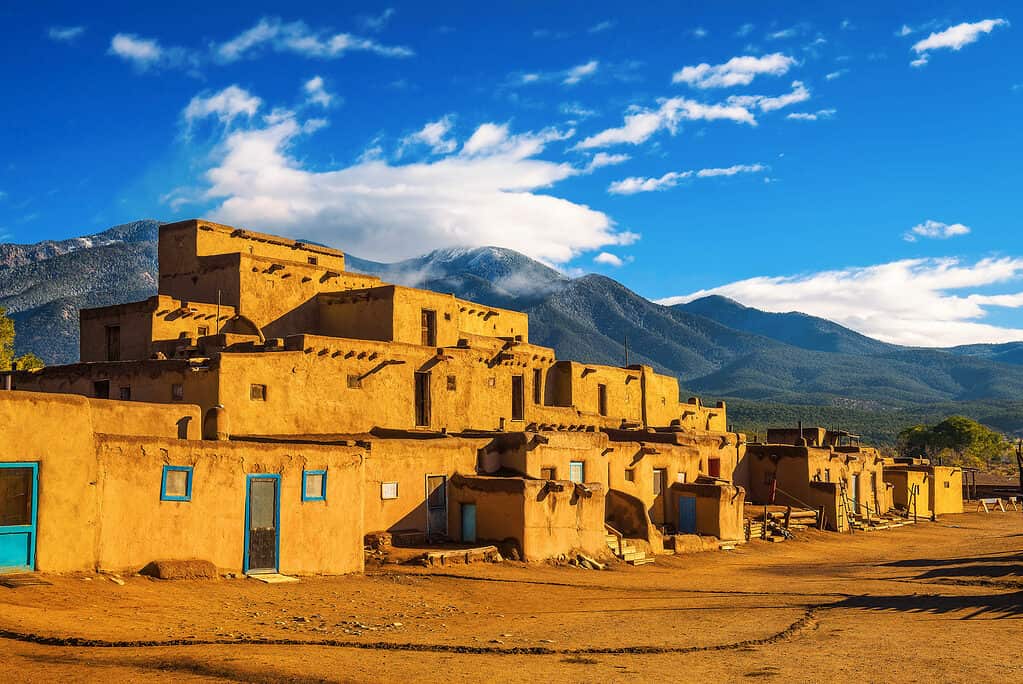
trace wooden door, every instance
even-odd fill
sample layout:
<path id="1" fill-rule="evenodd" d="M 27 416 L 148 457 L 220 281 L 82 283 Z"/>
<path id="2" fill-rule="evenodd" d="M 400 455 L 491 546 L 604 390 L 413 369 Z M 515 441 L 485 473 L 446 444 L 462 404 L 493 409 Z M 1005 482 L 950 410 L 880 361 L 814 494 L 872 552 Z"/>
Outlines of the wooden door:
<path id="1" fill-rule="evenodd" d="M 245 573 L 273 573 L 279 571 L 279 565 L 280 475 L 250 475 L 248 479 L 248 490 L 246 512 L 246 550 L 244 567 Z"/>

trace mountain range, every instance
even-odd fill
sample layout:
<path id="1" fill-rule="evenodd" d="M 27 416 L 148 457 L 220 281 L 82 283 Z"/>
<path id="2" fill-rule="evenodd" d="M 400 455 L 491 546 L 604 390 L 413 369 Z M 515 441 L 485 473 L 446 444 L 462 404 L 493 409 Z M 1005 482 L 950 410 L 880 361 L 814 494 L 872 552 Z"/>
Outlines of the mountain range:
<path id="1" fill-rule="evenodd" d="M 571 278 L 522 254 L 500 247 L 440 250 L 397 263 L 378 263 L 347 255 L 347 269 L 379 276 L 387 281 L 445 292 L 491 305 L 524 311 L 530 315 L 530 341 L 555 348 L 558 356 L 596 363 L 643 363 L 678 377 L 685 392 L 730 402 L 732 419 L 743 426 L 759 426 L 768 415 L 834 424 L 843 420 L 862 423 L 865 434 L 889 442 L 899 425 L 953 412 L 971 413 L 1008 432 L 1023 432 L 1023 342 L 970 345 L 945 349 L 909 348 L 878 341 L 821 318 L 799 313 L 768 313 L 716 295 L 669 307 L 651 302 L 611 278 L 593 274 Z M 158 222 L 146 219 L 80 238 L 29 245 L 0 244 L 0 303 L 16 322 L 18 353 L 33 351 L 49 364 L 68 363 L 77 360 L 77 309 L 138 300 L 156 293 Z"/>

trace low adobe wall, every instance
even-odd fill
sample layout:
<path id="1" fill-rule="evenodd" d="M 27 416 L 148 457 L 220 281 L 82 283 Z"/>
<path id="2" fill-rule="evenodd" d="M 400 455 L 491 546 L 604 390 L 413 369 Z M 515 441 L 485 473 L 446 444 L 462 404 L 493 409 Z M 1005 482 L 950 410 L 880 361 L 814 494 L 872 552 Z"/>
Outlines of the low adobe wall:
<path id="1" fill-rule="evenodd" d="M 362 451 L 356 447 L 285 444 L 167 440 L 98 435 L 97 452 L 100 474 L 102 515 L 97 548 L 97 565 L 100 569 L 137 571 L 152 560 L 197 558 L 211 561 L 222 570 L 241 572 L 244 557 L 247 478 L 250 473 L 280 474 L 279 568 L 282 573 L 307 574 L 344 574 L 363 570 L 362 532 L 363 464 Z M 193 467 L 191 501 L 164 501 L 160 498 L 163 465 L 189 466 Z M 302 470 L 327 470 L 327 495 L 325 501 L 302 501 Z"/>
<path id="2" fill-rule="evenodd" d="M 696 499 L 696 532 L 701 535 L 713 536 L 723 540 L 739 540 L 745 537 L 743 514 L 744 514 L 745 490 L 741 487 L 726 484 L 676 483 L 671 486 L 672 495 L 671 499 L 673 516 L 677 524 L 679 517 L 680 497 L 692 497 Z"/>
<path id="3" fill-rule="evenodd" d="M 460 504 L 471 503 L 476 505 L 477 525 L 477 540 L 495 543 L 514 538 L 517 542 L 524 561 L 537 561 L 577 552 L 598 556 L 607 555 L 604 527 L 604 490 L 599 484 L 588 485 L 588 491 L 567 481 L 559 481 L 550 486 L 547 481 L 515 477 L 455 476 L 451 482 L 451 500 L 453 504 L 449 513 L 449 527 L 454 538 L 461 539 Z"/>

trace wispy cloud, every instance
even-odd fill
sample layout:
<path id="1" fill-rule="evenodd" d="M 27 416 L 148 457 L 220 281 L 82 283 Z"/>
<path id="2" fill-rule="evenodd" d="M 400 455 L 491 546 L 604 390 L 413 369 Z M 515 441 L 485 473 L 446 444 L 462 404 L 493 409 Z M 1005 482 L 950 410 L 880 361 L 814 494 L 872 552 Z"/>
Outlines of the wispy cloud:
<path id="1" fill-rule="evenodd" d="M 248 91 L 236 85 L 231 85 L 218 92 L 210 94 L 200 94 L 193 97 L 182 113 L 186 122 L 190 123 L 214 115 L 222 124 L 229 124 L 239 117 L 252 118 L 262 106 L 262 100 Z"/>
<path id="2" fill-rule="evenodd" d="M 69 43 L 73 42 L 85 32 L 86 27 L 82 26 L 53 26 L 48 29 L 48 35 L 50 39 L 59 42 L 64 42 Z"/>
<path id="3" fill-rule="evenodd" d="M 919 41 L 912 46 L 912 50 L 919 56 L 911 62 L 912 67 L 920 67 L 926 65 L 929 61 L 931 51 L 945 49 L 959 51 L 964 47 L 977 41 L 982 36 L 990 33 L 997 27 L 1010 25 L 1007 20 L 1000 18 L 996 19 L 988 19 L 971 23 L 962 23 L 948 28 L 939 32 L 932 33 L 926 38 Z"/>
<path id="4" fill-rule="evenodd" d="M 362 37 L 346 32 L 333 33 L 321 30 L 314 30 L 302 21 L 286 23 L 277 17 L 261 18 L 255 25 L 227 41 L 214 46 L 214 54 L 219 61 L 226 62 L 237 61 L 267 48 L 280 52 L 288 52 L 309 57 L 328 59 L 341 57 L 350 52 L 368 52 L 390 58 L 406 58 L 414 55 L 414 51 L 408 47 L 382 44 L 371 38 Z"/>
<path id="5" fill-rule="evenodd" d="M 365 30 L 375 32 L 379 32 L 384 29 L 396 13 L 395 8 L 387 8 L 378 14 L 374 15 L 362 15 L 358 20 L 361 27 Z"/>
<path id="6" fill-rule="evenodd" d="M 673 74 L 672 83 L 684 83 L 701 89 L 727 87 L 750 84 L 759 75 L 784 75 L 797 61 L 781 53 L 772 53 L 761 57 L 749 56 L 734 57 L 723 64 L 713 65 L 703 63 L 693 66 L 687 66 Z"/>
<path id="7" fill-rule="evenodd" d="M 677 131 L 678 125 L 684 120 L 701 120 L 706 121 L 727 120 L 756 126 L 756 120 L 747 108 L 734 104 L 706 104 L 684 98 L 671 98 L 662 101 L 658 109 L 649 109 L 637 107 L 630 108 L 622 126 L 608 129 L 586 138 L 575 146 L 580 149 L 600 148 L 620 144 L 640 144 L 648 139 L 659 130 L 667 130 L 673 134 Z"/>
<path id="8" fill-rule="evenodd" d="M 570 85 L 576 84 L 589 77 L 593 76 L 597 71 L 600 63 L 596 60 L 592 60 L 586 63 L 570 68 L 562 81 L 563 84 Z"/>
<path id="9" fill-rule="evenodd" d="M 675 187 L 684 180 L 692 178 L 705 178 L 725 176 L 732 176 L 743 173 L 759 173 L 764 171 L 768 168 L 760 163 L 744 165 L 734 165 L 729 167 L 679 171 L 667 173 L 659 177 L 632 177 L 611 183 L 607 191 L 612 194 L 627 195 L 664 190 Z"/>
<path id="10" fill-rule="evenodd" d="M 828 119 L 833 117 L 836 113 L 837 109 L 822 109 L 815 112 L 796 112 L 790 113 L 785 117 L 790 120 L 809 121 L 816 121 L 822 119 Z"/>
<path id="11" fill-rule="evenodd" d="M 983 259 L 971 264 L 955 258 L 902 260 L 873 266 L 856 267 L 791 276 L 750 278 L 719 287 L 661 300 L 661 304 L 677 304 L 713 294 L 727 296 L 750 306 L 774 312 L 798 311 L 827 318 L 872 337 L 899 344 L 934 347 L 973 343 L 1023 340 L 1023 330 L 996 326 L 982 322 L 992 307 L 1023 308 L 1023 294 L 1017 290 L 1023 279 L 1023 258 L 1004 257 Z M 993 286 L 1014 287 L 1017 291 L 1001 294 L 987 294 Z M 984 288 L 984 293 L 967 291 Z"/>
<path id="12" fill-rule="evenodd" d="M 971 230 L 969 227 L 959 223 L 949 224 L 928 219 L 922 223 L 915 226 L 905 233 L 903 237 L 907 242 L 916 242 L 919 238 L 940 239 L 948 239 L 952 237 L 969 234 Z"/>
<path id="13" fill-rule="evenodd" d="M 140 71 L 166 66 L 175 66 L 185 58 L 187 53 L 181 48 L 167 48 L 161 45 L 156 39 L 148 38 L 143 38 L 135 34 L 119 33 L 112 37 L 108 53 L 124 60 L 132 64 Z"/>
<path id="14" fill-rule="evenodd" d="M 616 21 L 605 20 L 591 26 L 587 30 L 590 34 L 600 33 L 612 29 L 616 25 Z"/>
<path id="15" fill-rule="evenodd" d="M 835 80 L 850 72 L 848 68 L 843 68 L 826 74 L 825 79 L 829 81 Z"/>
<path id="16" fill-rule="evenodd" d="M 331 107 L 335 100 L 335 96 L 325 89 L 324 79 L 320 76 L 315 76 L 303 84 L 303 89 L 308 103 L 318 105 L 326 108 Z"/>
<path id="17" fill-rule="evenodd" d="M 450 136 L 453 128 L 453 115 L 446 115 L 440 119 L 426 124 L 419 130 L 407 136 L 401 140 L 399 151 L 419 145 L 426 145 L 433 154 L 448 154 L 455 151 L 458 144 L 456 140 Z"/>
<path id="18" fill-rule="evenodd" d="M 705 38 L 709 35 L 709 31 L 703 27 L 695 27 L 689 32 L 694 38 L 701 39 Z"/>
<path id="19" fill-rule="evenodd" d="M 510 85 L 529 85 L 556 82 L 566 85 L 575 85 L 596 75 L 600 67 L 600 63 L 597 59 L 589 61 L 560 71 L 519 73 L 512 76 Z"/>
<path id="20" fill-rule="evenodd" d="M 754 23 L 744 23 L 737 29 L 735 35 L 738 37 L 745 37 L 749 35 L 754 31 L 755 27 Z"/>
<path id="21" fill-rule="evenodd" d="M 749 95 L 730 96 L 727 100 L 729 104 L 749 109 L 755 107 L 764 112 L 771 112 L 795 104 L 809 100 L 811 96 L 810 92 L 802 81 L 794 81 L 791 85 L 792 89 L 789 93 L 777 96 Z"/>

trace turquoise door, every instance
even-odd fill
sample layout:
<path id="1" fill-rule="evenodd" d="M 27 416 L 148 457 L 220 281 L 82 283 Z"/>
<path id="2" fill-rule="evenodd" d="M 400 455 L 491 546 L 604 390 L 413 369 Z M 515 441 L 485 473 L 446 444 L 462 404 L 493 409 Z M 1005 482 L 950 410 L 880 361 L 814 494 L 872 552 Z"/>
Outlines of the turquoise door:
<path id="1" fill-rule="evenodd" d="M 461 506 L 461 521 L 462 541 L 466 543 L 476 543 L 476 504 L 464 503 Z"/>
<path id="2" fill-rule="evenodd" d="M 34 570 L 37 520 L 37 507 L 38 463 L 0 463 L 0 572 Z"/>
<path id="3" fill-rule="evenodd" d="M 679 506 L 679 513 L 678 532 L 681 534 L 696 534 L 697 530 L 696 519 L 696 501 L 695 497 L 681 496 L 678 498 Z"/>

